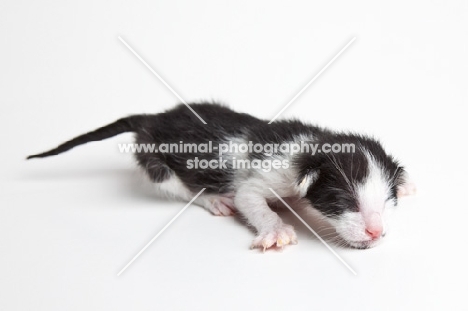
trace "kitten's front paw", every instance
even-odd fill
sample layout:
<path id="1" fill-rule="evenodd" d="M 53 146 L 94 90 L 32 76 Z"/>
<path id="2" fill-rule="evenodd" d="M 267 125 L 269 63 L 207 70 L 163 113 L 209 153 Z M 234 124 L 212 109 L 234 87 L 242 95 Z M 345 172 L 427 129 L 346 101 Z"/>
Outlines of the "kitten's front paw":
<path id="1" fill-rule="evenodd" d="M 254 240 L 251 245 L 251 249 L 256 248 L 262 248 L 264 252 L 267 249 L 275 246 L 279 247 L 283 247 L 284 245 L 293 244 L 297 244 L 297 237 L 293 227 L 289 225 L 282 224 L 280 227 L 273 229 L 269 231 L 259 233 L 259 234 Z"/>

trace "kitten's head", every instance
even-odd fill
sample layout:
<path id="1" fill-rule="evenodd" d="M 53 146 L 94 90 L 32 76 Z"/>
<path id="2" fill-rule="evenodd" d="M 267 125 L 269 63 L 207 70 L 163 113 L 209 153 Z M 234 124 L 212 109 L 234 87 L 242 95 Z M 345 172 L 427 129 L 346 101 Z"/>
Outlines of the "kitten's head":
<path id="1" fill-rule="evenodd" d="M 351 135 L 340 135 L 335 141 L 340 144 L 345 143 L 354 145 L 354 152 L 346 153 L 326 153 L 322 152 L 315 155 L 301 155 L 296 159 L 296 164 L 299 171 L 298 186 L 301 196 L 310 201 L 311 205 L 329 220 L 339 235 L 348 245 L 358 248 L 368 248 L 377 244 L 386 234 L 389 215 L 397 204 L 397 196 L 399 189 L 405 182 L 405 171 L 391 156 L 387 155 L 379 143 L 372 139 Z"/>

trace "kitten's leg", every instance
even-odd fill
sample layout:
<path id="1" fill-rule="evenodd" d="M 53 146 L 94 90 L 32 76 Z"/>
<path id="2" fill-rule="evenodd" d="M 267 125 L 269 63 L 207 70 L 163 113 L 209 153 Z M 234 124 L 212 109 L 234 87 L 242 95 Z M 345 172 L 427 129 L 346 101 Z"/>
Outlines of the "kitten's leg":
<path id="1" fill-rule="evenodd" d="M 297 244 L 297 237 L 293 227 L 284 223 L 278 215 L 270 209 L 263 195 L 255 192 L 252 188 L 247 185 L 240 187 L 236 194 L 234 201 L 237 209 L 247 220 L 249 224 L 253 226 L 256 230 L 258 235 L 252 242 L 251 248 L 262 248 L 263 250 L 275 246 L 281 247 L 288 244 Z"/>

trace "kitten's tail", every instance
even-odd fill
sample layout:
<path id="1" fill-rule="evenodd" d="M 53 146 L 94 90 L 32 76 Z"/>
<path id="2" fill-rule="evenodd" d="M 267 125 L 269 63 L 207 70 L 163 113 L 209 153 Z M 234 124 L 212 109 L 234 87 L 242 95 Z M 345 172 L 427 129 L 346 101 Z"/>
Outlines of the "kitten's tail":
<path id="1" fill-rule="evenodd" d="M 98 141 L 106 139 L 117 135 L 126 132 L 136 132 L 145 117 L 144 115 L 135 115 L 123 118 L 122 118 L 112 123 L 87 133 L 74 138 L 66 142 L 51 150 L 38 154 L 28 156 L 27 159 L 38 158 L 42 158 L 59 154 L 67 151 L 79 145 L 94 141 Z"/>

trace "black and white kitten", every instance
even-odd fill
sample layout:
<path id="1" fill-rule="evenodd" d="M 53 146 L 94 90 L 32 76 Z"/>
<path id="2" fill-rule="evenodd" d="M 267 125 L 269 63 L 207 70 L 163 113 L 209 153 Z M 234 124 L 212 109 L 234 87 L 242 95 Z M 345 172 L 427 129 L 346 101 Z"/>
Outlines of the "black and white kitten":
<path id="1" fill-rule="evenodd" d="M 413 184 L 407 181 L 405 170 L 389 155 L 376 140 L 360 135 L 345 133 L 339 133 L 293 120 L 277 121 L 271 124 L 247 114 L 239 113 L 218 104 L 201 103 L 190 105 L 207 122 L 206 126 L 183 104 L 163 113 L 147 115 L 133 115 L 72 139 L 51 150 L 28 158 L 40 158 L 59 154 L 79 145 L 112 137 L 125 132 L 135 132 L 137 144 L 158 146 L 183 143 L 201 145 L 210 142 L 214 148 L 208 152 L 193 149 L 189 152 L 136 152 L 137 162 L 146 172 L 160 194 L 187 201 L 206 188 L 195 202 L 217 215 L 231 215 L 236 211 L 258 232 L 251 247 L 267 248 L 297 243 L 297 238 L 293 227 L 284 223 L 280 217 L 269 207 L 279 201 L 270 188 L 295 208 L 315 209 L 331 223 L 339 235 L 348 245 L 359 248 L 367 248 L 376 245 L 386 233 L 388 215 L 396 205 L 399 196 L 413 193 L 415 189 Z M 355 147 L 352 153 L 318 152 L 314 154 L 307 152 L 292 153 L 280 150 L 257 152 L 228 149 L 222 156 L 216 147 L 232 144 L 256 145 L 307 144 L 321 147 L 327 145 L 351 145 Z M 276 166 L 267 170 L 264 165 L 235 166 L 238 160 L 250 163 L 264 163 L 277 160 Z M 224 165 L 197 167 L 193 163 L 215 163 L 222 157 Z"/>

